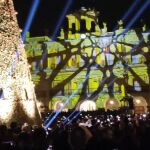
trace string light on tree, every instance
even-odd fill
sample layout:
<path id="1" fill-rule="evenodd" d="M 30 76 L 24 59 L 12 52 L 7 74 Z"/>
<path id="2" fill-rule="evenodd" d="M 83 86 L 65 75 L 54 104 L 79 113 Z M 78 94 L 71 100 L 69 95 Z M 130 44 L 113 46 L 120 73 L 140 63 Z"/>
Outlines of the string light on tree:
<path id="1" fill-rule="evenodd" d="M 0 78 L 0 88 L 2 89 L 3 97 L 0 98 L 1 99 L 0 104 L 0 122 L 8 124 L 12 121 L 17 121 L 21 123 L 28 122 L 33 124 L 39 122 L 40 119 L 38 111 L 36 105 L 36 98 L 35 96 L 33 83 L 31 80 L 31 76 L 23 43 L 22 43 L 20 35 L 21 31 L 18 26 L 16 15 L 17 14 L 14 8 L 12 0 L 0 0 L 0 73 L 1 71 Z"/>

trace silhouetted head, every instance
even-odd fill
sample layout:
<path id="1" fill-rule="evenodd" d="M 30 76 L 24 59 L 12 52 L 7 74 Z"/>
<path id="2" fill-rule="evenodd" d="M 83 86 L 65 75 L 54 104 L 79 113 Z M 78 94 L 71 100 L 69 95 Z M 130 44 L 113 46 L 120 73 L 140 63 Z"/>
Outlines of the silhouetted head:
<path id="1" fill-rule="evenodd" d="M 77 127 L 73 129 L 70 135 L 70 139 L 69 139 L 71 146 L 74 150 L 79 150 L 83 148 L 85 146 L 86 142 L 86 134 L 84 130 L 80 127 Z"/>

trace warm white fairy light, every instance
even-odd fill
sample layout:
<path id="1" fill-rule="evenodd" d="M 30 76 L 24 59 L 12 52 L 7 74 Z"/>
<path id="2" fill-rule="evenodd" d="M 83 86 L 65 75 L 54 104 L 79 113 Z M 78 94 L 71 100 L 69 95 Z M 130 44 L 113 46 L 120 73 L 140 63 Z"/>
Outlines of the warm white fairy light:
<path id="1" fill-rule="evenodd" d="M 88 100 L 86 100 L 82 102 L 79 109 L 81 110 L 79 111 L 91 111 L 96 110 L 96 103 L 94 101 Z"/>
<path id="2" fill-rule="evenodd" d="M 14 110 L 14 106 L 16 106 L 12 104 L 11 100 L 5 100 L 5 106 L 4 103 L 1 99 L 0 104 L 0 121 L 1 123 L 5 122 L 9 122 L 9 118 L 11 117 Z"/>
<path id="3" fill-rule="evenodd" d="M 19 29 L 16 18 L 16 11 L 14 10 L 12 0 L 7 0 L 7 2 L 4 0 L 5 1 L 0 0 L 0 88 L 3 89 L 3 94 L 4 96 L 0 98 L 0 122 L 10 123 L 8 121 L 14 119 L 11 117 L 15 114 L 13 113 L 18 113 L 17 107 L 21 107 L 21 108 L 27 117 L 31 119 L 35 119 L 36 111 L 36 106 L 35 101 L 36 99 L 34 91 L 34 86 L 32 81 L 31 80 L 31 75 L 29 70 L 29 66 L 27 62 L 27 59 L 26 54 L 24 49 L 24 45 L 21 40 L 20 35 L 21 30 Z M 20 116 L 22 115 L 20 111 Z"/>

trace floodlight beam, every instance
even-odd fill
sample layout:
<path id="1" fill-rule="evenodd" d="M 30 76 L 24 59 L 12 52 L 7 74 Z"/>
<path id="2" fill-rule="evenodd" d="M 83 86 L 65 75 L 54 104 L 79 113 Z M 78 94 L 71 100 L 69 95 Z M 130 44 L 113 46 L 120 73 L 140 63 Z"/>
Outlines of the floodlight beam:
<path id="1" fill-rule="evenodd" d="M 65 8 L 64 8 L 62 13 L 58 21 L 55 29 L 52 35 L 52 40 L 56 40 L 55 39 L 60 27 L 61 26 L 67 12 L 72 3 L 72 0 L 68 0 L 66 5 Z"/>
<path id="2" fill-rule="evenodd" d="M 64 124 L 73 116 L 76 111 L 75 109 L 65 120 L 63 123 Z"/>
<path id="3" fill-rule="evenodd" d="M 22 40 L 25 41 L 26 36 L 26 32 L 28 32 L 30 28 L 35 15 L 36 11 L 38 8 L 40 1 L 41 0 L 34 0 L 31 7 L 29 14 L 27 18 L 27 20 L 25 24 L 25 26 L 22 33 Z"/>
<path id="4" fill-rule="evenodd" d="M 144 10 L 148 9 L 147 8 L 150 4 L 150 0 L 147 0 L 142 6 L 137 13 L 131 20 L 127 26 L 126 26 L 124 31 L 121 33 L 115 36 L 119 37 L 121 35 L 126 33 L 132 26 L 136 21 L 142 14 L 144 11 Z"/>

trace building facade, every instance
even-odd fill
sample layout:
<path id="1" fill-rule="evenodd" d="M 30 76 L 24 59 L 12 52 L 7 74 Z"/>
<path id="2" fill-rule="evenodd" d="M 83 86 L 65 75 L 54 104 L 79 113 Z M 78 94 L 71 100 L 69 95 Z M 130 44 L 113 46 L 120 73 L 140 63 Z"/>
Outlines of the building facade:
<path id="1" fill-rule="evenodd" d="M 39 101 L 49 104 L 49 109 L 58 109 L 67 101 L 66 109 L 80 108 L 79 104 L 80 104 L 86 100 L 94 101 L 96 104 L 96 108 L 115 109 L 125 105 L 127 105 L 120 101 L 123 97 L 129 95 L 133 96 L 136 111 L 146 111 L 150 103 L 150 95 L 149 78 L 150 80 L 149 66 L 150 58 L 148 57 L 150 52 L 150 38 L 149 40 L 150 33 L 146 32 L 145 26 L 140 29 L 132 29 L 127 31 L 123 28 L 123 24 L 120 20 L 118 23 L 118 27 L 115 31 L 109 32 L 107 30 L 107 24 L 103 22 L 103 27 L 100 28 L 98 20 L 99 12 L 90 9 L 80 8 L 82 9 L 66 16 L 65 22 L 61 29 L 60 34 L 54 42 L 48 36 L 34 37 L 30 37 L 29 33 L 27 34 L 26 41 L 26 51 L 31 68 L 32 78 L 35 84 L 36 94 Z"/>

